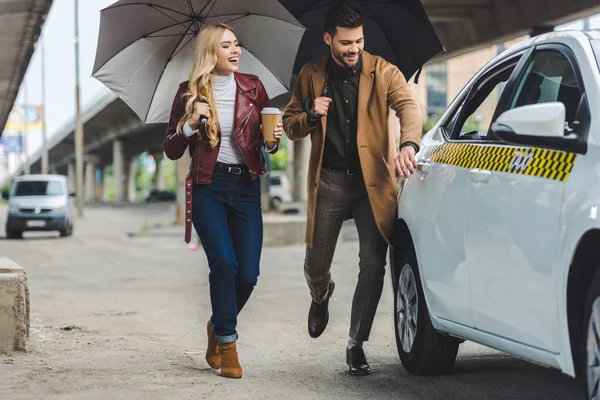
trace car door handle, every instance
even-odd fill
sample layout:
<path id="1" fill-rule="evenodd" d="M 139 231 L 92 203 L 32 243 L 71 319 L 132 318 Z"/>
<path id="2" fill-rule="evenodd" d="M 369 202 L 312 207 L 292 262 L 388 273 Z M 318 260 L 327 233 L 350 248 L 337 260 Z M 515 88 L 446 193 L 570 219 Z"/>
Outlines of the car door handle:
<path id="1" fill-rule="evenodd" d="M 488 183 L 491 177 L 491 172 L 488 170 L 476 169 L 472 169 L 469 173 L 469 179 L 471 182 L 478 183 Z"/>
<path id="2" fill-rule="evenodd" d="M 430 172 L 431 166 L 431 162 L 428 160 L 424 161 L 422 161 L 417 163 L 417 171 L 423 175 L 424 176 L 425 176 Z"/>

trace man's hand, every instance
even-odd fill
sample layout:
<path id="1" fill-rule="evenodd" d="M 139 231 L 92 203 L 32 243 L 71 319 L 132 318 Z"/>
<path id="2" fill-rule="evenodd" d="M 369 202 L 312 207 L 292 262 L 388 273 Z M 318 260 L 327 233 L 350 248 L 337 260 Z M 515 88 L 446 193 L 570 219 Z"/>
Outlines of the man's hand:
<path id="1" fill-rule="evenodd" d="M 406 178 L 410 177 L 414 172 L 417 165 L 415 157 L 415 149 L 411 146 L 404 146 L 400 151 L 400 153 L 396 156 L 394 161 L 395 165 L 395 170 L 397 178 L 402 176 Z"/>
<path id="2" fill-rule="evenodd" d="M 311 112 L 313 114 L 323 115 L 327 115 L 329 105 L 332 101 L 333 100 L 327 97 L 318 97 L 313 101 L 313 106 Z"/>

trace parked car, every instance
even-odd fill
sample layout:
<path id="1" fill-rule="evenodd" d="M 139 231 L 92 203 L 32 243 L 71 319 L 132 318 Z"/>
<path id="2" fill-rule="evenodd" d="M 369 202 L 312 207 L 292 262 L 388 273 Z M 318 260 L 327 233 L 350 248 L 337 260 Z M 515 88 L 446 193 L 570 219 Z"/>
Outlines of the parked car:
<path id="1" fill-rule="evenodd" d="M 73 233 L 74 225 L 74 199 L 75 193 L 69 191 L 67 179 L 64 175 L 24 175 L 16 178 L 12 183 L 9 191 L 2 193 L 3 198 L 8 201 L 8 212 L 5 229 L 7 238 L 12 239 L 22 238 L 23 231 L 59 231 L 61 236 L 69 236 Z"/>
<path id="2" fill-rule="evenodd" d="M 147 202 L 163 202 L 174 201 L 176 200 L 176 196 L 175 192 L 171 191 L 163 190 L 154 189 L 150 190 L 148 195 L 145 200 Z"/>
<path id="3" fill-rule="evenodd" d="M 277 171 L 273 170 L 268 174 L 269 180 L 269 191 L 271 198 L 271 203 L 274 209 L 279 209 L 282 204 L 293 201 L 292 194 L 292 188 L 288 177 L 286 173 L 282 171 Z"/>
<path id="4" fill-rule="evenodd" d="M 395 323 L 397 346 L 402 364 L 410 373 L 421 374 L 445 373 L 451 370 L 461 341 L 470 340 L 563 372 L 582 381 L 590 399 L 598 398 L 600 378 L 600 127 L 600 32 L 554 32 L 528 40 L 502 53 L 477 73 L 457 96 L 432 130 L 425 135 L 417 157 L 418 169 L 404 184 L 399 203 L 394 249 L 391 253 L 392 278 L 395 295 Z M 482 108 L 491 105 L 495 108 L 491 122 L 474 129 L 472 122 Z"/>

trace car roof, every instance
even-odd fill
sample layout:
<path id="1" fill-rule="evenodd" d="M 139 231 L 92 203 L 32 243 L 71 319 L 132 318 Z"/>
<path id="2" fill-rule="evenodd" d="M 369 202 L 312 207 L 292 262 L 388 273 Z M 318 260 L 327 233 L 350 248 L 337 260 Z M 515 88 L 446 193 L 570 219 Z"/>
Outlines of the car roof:
<path id="1" fill-rule="evenodd" d="M 560 42 L 566 39 L 575 39 L 580 42 L 585 42 L 600 38 L 600 30 L 588 30 L 584 31 L 580 30 L 564 30 L 562 31 L 553 31 L 530 38 L 508 49 L 505 53 L 512 53 L 517 52 L 532 45 L 539 45 Z"/>
<path id="2" fill-rule="evenodd" d="M 34 174 L 30 175 L 25 175 L 19 176 L 15 178 L 15 182 L 26 181 L 65 181 L 66 179 L 67 178 L 63 175 L 53 174 L 46 175 L 42 174 Z"/>
<path id="3" fill-rule="evenodd" d="M 588 44 L 590 41 L 600 37 L 600 30 L 588 30 L 584 31 L 580 30 L 565 30 L 563 31 L 554 31 L 536 36 L 523 41 L 507 49 L 488 62 L 485 67 L 481 69 L 475 77 L 478 77 L 487 66 L 495 64 L 502 60 L 509 58 L 515 54 L 523 51 L 533 46 L 537 46 L 547 44 L 552 44 L 561 43 L 565 44 L 570 43 L 572 44 L 574 40 L 583 45 Z"/>
<path id="4" fill-rule="evenodd" d="M 590 38 L 592 40 L 599 40 L 600 38 L 600 29 L 596 29 L 594 30 L 590 30 L 585 32 Z"/>

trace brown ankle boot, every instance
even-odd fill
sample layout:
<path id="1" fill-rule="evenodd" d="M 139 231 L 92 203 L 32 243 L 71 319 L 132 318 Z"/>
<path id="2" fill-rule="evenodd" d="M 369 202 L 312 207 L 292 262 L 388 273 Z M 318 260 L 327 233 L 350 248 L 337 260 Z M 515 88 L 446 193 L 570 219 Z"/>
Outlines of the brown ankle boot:
<path id="1" fill-rule="evenodd" d="M 219 346 L 221 357 L 221 376 L 232 378 L 241 378 L 243 374 L 243 371 L 238 359 L 238 355 L 237 351 L 236 342 L 230 343 L 223 343 L 219 344 Z"/>
<path id="2" fill-rule="evenodd" d="M 210 319 L 207 324 L 207 329 L 208 343 L 206 353 L 206 360 L 209 365 L 214 369 L 221 369 L 221 356 L 219 352 L 219 344 L 216 337 L 215 333 L 211 329 L 212 325 Z"/>

